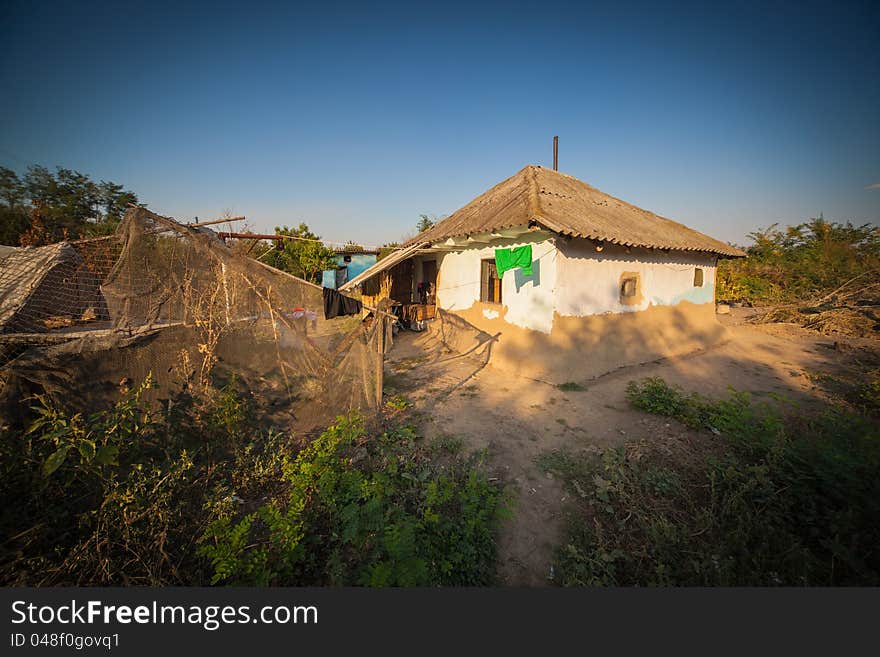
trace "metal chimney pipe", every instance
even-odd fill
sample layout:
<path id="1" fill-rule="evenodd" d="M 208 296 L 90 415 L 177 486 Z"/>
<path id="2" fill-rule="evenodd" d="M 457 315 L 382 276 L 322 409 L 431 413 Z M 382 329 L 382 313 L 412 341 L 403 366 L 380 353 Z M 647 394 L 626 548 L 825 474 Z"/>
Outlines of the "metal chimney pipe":
<path id="1" fill-rule="evenodd" d="M 554 136 L 553 141 L 553 170 L 558 172 L 558 136 Z"/>

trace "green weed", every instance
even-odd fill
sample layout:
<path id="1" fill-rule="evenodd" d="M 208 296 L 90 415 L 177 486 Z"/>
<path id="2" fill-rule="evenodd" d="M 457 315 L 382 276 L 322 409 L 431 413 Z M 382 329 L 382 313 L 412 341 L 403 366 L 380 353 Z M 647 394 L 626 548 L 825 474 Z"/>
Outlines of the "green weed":
<path id="1" fill-rule="evenodd" d="M 538 464 L 561 477 L 577 501 L 566 539 L 557 554 L 557 579 L 562 585 L 878 585 L 880 574 L 880 437 L 875 423 L 833 407 L 816 417 L 788 417 L 775 405 L 753 403 L 747 395 L 734 392 L 726 399 L 714 400 L 680 391 L 659 379 L 645 379 L 629 385 L 628 398 L 635 407 L 678 419 L 692 427 L 716 429 L 683 454 L 672 456 L 669 451 L 649 444 L 605 450 L 595 458 L 556 452 L 542 456 Z"/>
<path id="2" fill-rule="evenodd" d="M 284 477 L 289 486 L 285 495 L 241 517 L 223 517 L 213 522 L 200 541 L 199 553 L 210 559 L 215 571 L 211 581 L 264 586 L 269 584 L 402 586 L 425 585 L 475 585 L 491 583 L 494 575 L 495 523 L 502 504 L 502 491 L 488 482 L 477 460 L 460 460 L 441 470 L 415 445 L 415 435 L 409 426 L 366 439 L 363 423 L 357 418 L 342 418 L 284 466 Z"/>

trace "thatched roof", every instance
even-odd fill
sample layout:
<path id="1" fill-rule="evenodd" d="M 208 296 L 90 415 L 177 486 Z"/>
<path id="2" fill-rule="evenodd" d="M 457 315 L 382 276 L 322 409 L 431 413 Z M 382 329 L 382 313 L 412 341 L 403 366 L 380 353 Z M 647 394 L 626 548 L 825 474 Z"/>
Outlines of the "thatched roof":
<path id="1" fill-rule="evenodd" d="M 569 175 L 534 165 L 528 165 L 513 176 L 498 184 L 431 228 L 419 234 L 404 245 L 438 243 L 450 238 L 486 233 L 534 222 L 558 234 L 600 240 L 623 245 L 689 251 L 702 251 L 730 257 L 742 257 L 746 254 L 738 249 L 679 223 L 657 215 L 615 198 Z"/>

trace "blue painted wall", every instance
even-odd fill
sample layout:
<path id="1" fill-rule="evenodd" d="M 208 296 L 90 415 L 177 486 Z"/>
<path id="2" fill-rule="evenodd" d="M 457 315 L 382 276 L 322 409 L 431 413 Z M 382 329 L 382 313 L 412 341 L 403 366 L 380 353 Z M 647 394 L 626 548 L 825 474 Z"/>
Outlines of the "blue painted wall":
<path id="1" fill-rule="evenodd" d="M 322 286 L 334 289 L 347 281 L 352 279 L 370 267 L 377 262 L 377 255 L 373 253 L 357 253 L 347 254 L 341 253 L 336 255 L 336 262 L 340 268 L 346 267 L 345 276 L 341 277 L 337 276 L 337 271 L 331 270 L 324 271 L 322 275 Z M 344 261 L 347 257 L 351 260 L 348 262 Z"/>

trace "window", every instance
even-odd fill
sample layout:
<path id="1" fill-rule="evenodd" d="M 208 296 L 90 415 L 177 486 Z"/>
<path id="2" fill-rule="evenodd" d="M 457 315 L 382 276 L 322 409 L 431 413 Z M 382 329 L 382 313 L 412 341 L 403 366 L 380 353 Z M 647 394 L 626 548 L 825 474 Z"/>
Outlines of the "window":
<path id="1" fill-rule="evenodd" d="M 702 287 L 704 281 L 703 270 L 700 268 L 695 268 L 694 273 L 694 281 L 693 283 L 694 287 Z"/>
<path id="2" fill-rule="evenodd" d="M 637 305 L 642 302 L 639 274 L 636 272 L 624 272 L 620 278 L 620 285 L 619 289 L 620 299 L 620 303 L 624 305 Z"/>
<path id="3" fill-rule="evenodd" d="M 481 289 L 480 300 L 484 302 L 500 304 L 502 302 L 501 295 L 501 280 L 498 275 L 495 260 L 481 260 Z"/>

